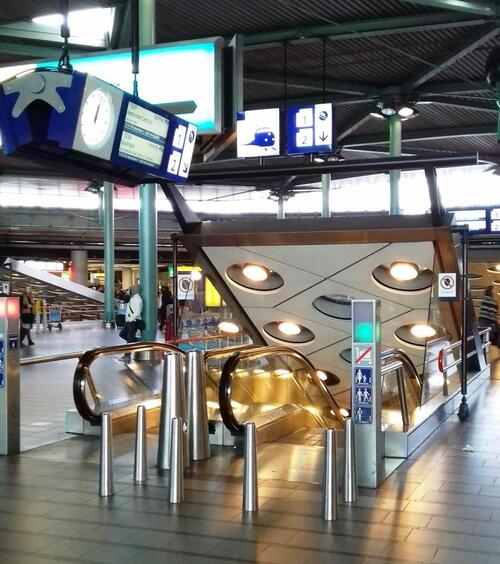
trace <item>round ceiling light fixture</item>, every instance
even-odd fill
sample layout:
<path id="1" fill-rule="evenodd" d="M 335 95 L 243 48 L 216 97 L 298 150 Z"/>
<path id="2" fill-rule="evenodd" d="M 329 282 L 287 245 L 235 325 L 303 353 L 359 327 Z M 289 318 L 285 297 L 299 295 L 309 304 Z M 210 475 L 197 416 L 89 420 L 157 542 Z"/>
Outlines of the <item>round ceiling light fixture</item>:
<path id="1" fill-rule="evenodd" d="M 326 381 L 328 378 L 327 374 L 323 371 L 321 370 L 317 370 L 317 374 L 319 378 L 323 381 Z"/>
<path id="2" fill-rule="evenodd" d="M 218 328 L 221 333 L 235 334 L 239 332 L 240 332 L 241 328 L 238 324 L 231 320 L 223 320 L 218 324 Z"/>
<path id="3" fill-rule="evenodd" d="M 434 337 L 436 334 L 436 330 L 432 327 L 426 324 L 416 324 L 411 327 L 410 331 L 412 334 L 414 336 L 421 339 Z"/>
<path id="4" fill-rule="evenodd" d="M 399 116 L 403 118 L 407 118 L 411 117 L 415 114 L 415 110 L 413 107 L 409 106 L 402 106 L 398 111 Z"/>
<path id="5" fill-rule="evenodd" d="M 192 270 L 194 271 L 191 271 L 191 280 L 194 281 L 199 281 L 202 279 L 202 275 L 200 271 L 196 270 Z"/>
<path id="6" fill-rule="evenodd" d="M 332 294 L 330 295 L 324 295 L 314 299 L 312 303 L 313 307 L 321 313 L 329 317 L 342 320 L 351 320 L 351 309 L 352 297 L 350 296 L 339 294 Z"/>
<path id="7" fill-rule="evenodd" d="M 263 264 L 250 263 L 232 264 L 227 268 L 225 274 L 227 279 L 232 283 L 241 289 L 252 292 L 269 292 L 276 291 L 284 285 L 284 280 L 279 274 Z"/>
<path id="8" fill-rule="evenodd" d="M 256 282 L 260 282 L 268 279 L 268 272 L 266 268 L 262 266 L 255 264 L 247 264 L 243 266 L 242 271 L 244 276 L 250 280 Z"/>
<path id="9" fill-rule="evenodd" d="M 277 321 L 266 323 L 263 328 L 264 333 L 273 340 L 283 343 L 298 345 L 308 343 L 314 340 L 315 336 L 313 332 L 305 326 L 286 320 L 284 321 Z"/>
<path id="10" fill-rule="evenodd" d="M 294 336 L 300 334 L 301 330 L 300 326 L 292 322 L 281 322 L 278 326 L 279 331 L 284 334 L 288 336 Z"/>
<path id="11" fill-rule="evenodd" d="M 410 262 L 396 261 L 391 264 L 389 271 L 392 277 L 399 281 L 408 281 L 417 278 L 419 272 L 419 268 L 417 264 Z"/>
<path id="12" fill-rule="evenodd" d="M 491 266 L 487 268 L 487 271 L 490 273 L 498 274 L 500 271 L 500 264 L 496 264 L 496 265 Z"/>

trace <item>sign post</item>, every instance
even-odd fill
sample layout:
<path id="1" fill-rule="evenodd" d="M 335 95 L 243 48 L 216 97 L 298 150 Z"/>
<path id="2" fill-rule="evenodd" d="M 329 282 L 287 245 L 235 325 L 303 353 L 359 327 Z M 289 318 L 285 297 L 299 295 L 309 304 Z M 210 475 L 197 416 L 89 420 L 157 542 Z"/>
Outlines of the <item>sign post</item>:
<path id="1" fill-rule="evenodd" d="M 20 448 L 20 384 L 19 361 L 19 312 L 20 306 L 18 297 L 0 297 L 0 456 L 19 452 Z"/>
<path id="2" fill-rule="evenodd" d="M 352 418 L 355 424 L 357 471 L 358 486 L 376 488 L 383 479 L 384 438 L 381 427 L 382 394 L 381 385 L 381 340 L 380 317 L 380 300 L 352 300 Z"/>

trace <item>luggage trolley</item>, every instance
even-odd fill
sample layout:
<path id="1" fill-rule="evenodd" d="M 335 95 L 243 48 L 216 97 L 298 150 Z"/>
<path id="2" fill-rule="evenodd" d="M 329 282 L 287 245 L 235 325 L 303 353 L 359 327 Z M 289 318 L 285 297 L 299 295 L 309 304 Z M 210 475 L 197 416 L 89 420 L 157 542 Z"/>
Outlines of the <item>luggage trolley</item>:
<path id="1" fill-rule="evenodd" d="M 52 327 L 56 327 L 60 330 L 62 330 L 62 305 L 48 305 L 48 328 L 51 332 Z"/>

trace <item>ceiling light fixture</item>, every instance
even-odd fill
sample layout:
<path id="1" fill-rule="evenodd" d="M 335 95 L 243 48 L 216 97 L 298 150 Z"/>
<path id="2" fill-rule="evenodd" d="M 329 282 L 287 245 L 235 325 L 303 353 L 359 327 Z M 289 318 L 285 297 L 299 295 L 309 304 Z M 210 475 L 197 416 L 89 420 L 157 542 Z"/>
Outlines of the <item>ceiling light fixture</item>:
<path id="1" fill-rule="evenodd" d="M 202 279 L 202 275 L 200 271 L 196 270 L 192 270 L 194 271 L 191 271 L 191 280 L 194 281 L 198 281 Z"/>
<path id="2" fill-rule="evenodd" d="M 281 322 L 278 326 L 279 331 L 286 335 L 287 335 L 291 336 L 300 334 L 301 330 L 301 328 L 296 324 L 292 322 Z"/>
<path id="3" fill-rule="evenodd" d="M 416 324 L 411 327 L 410 331 L 413 336 L 420 339 L 429 338 L 436 336 L 436 330 L 432 327 L 426 324 Z"/>
<path id="4" fill-rule="evenodd" d="M 317 374 L 319 378 L 323 381 L 326 381 L 328 378 L 327 374 L 323 371 L 321 370 L 317 370 Z"/>
<path id="5" fill-rule="evenodd" d="M 242 271 L 245 277 L 252 281 L 258 282 L 266 280 L 268 277 L 268 273 L 266 269 L 259 265 L 249 264 L 245 265 Z"/>
<path id="6" fill-rule="evenodd" d="M 410 106 L 402 106 L 398 111 L 399 116 L 405 118 L 407 118 L 413 116 L 415 112 L 414 108 Z"/>
<path id="7" fill-rule="evenodd" d="M 221 333 L 225 333 L 234 334 L 240 332 L 240 328 L 238 324 L 231 320 L 224 320 L 219 323 L 218 328 Z"/>
<path id="8" fill-rule="evenodd" d="M 406 281 L 416 279 L 419 273 L 419 268 L 415 263 L 398 261 L 400 262 L 393 262 L 390 267 L 390 272 L 391 276 L 397 280 L 402 281 Z"/>

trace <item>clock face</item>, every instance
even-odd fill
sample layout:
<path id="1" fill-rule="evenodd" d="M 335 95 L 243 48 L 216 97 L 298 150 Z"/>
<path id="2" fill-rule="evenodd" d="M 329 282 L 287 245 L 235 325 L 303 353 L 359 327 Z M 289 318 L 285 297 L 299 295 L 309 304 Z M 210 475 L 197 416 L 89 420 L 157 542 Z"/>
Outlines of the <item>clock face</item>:
<path id="1" fill-rule="evenodd" d="M 105 144 L 109 137 L 113 129 L 113 108 L 111 96 L 99 87 L 90 92 L 85 101 L 82 109 L 80 118 L 81 132 L 83 140 L 88 147 L 94 148 L 98 148 Z"/>

